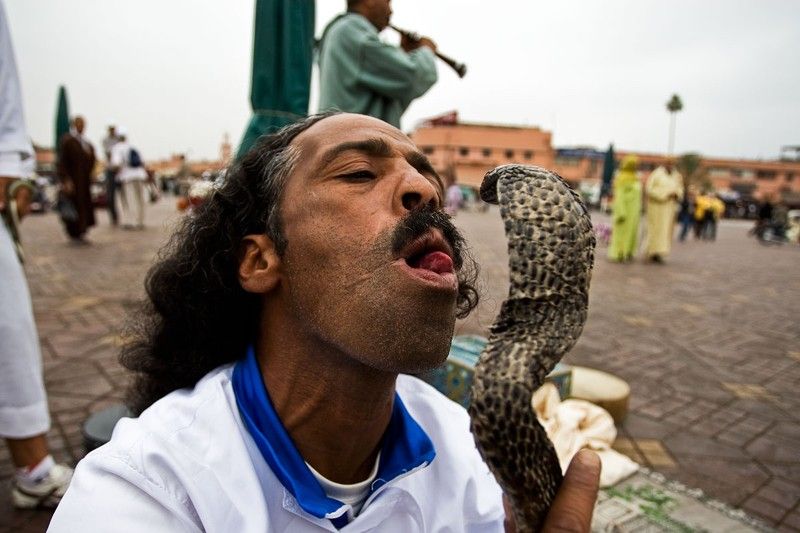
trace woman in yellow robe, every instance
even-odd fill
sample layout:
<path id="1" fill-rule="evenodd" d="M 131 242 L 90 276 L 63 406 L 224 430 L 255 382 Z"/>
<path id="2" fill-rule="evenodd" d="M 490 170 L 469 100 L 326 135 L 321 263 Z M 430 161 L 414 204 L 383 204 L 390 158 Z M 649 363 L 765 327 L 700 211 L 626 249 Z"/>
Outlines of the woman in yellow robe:
<path id="1" fill-rule="evenodd" d="M 628 261 L 632 259 L 637 247 L 637 239 L 641 213 L 641 186 L 637 173 L 638 159 L 632 155 L 628 155 L 623 160 L 614 178 L 613 185 L 612 231 L 608 254 L 609 259 L 613 261 Z"/>

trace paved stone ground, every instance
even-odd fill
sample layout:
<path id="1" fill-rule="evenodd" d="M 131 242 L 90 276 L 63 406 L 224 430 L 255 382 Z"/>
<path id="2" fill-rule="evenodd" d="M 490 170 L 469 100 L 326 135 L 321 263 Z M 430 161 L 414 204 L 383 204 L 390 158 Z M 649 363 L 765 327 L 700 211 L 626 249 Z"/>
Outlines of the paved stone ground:
<path id="1" fill-rule="evenodd" d="M 628 381 L 631 387 L 630 410 L 614 447 L 634 460 L 745 511 L 785 531 L 800 531 L 800 327 L 797 320 L 800 315 L 800 247 L 765 247 L 746 235 L 751 223 L 743 221 L 721 221 L 717 242 L 676 242 L 666 265 L 642 263 L 622 264 L 608 262 L 605 245 L 598 246 L 590 298 L 589 316 L 583 335 L 565 361 L 610 372 Z M 507 258 L 500 219 L 491 211 L 486 217 L 475 214 L 457 217 L 484 269 L 483 276 L 488 295 L 478 312 L 459 325 L 457 333 L 485 333 L 507 291 Z M 606 217 L 594 213 L 595 221 L 607 221 Z"/>
<path id="2" fill-rule="evenodd" d="M 598 249 L 588 322 L 583 336 L 566 361 L 615 373 L 631 384 L 630 413 L 621 428 L 616 447 L 639 462 L 744 510 L 785 531 L 800 531 L 800 329 L 796 324 L 800 311 L 800 248 L 764 247 L 745 236 L 749 223 L 722 221 L 717 243 L 688 242 L 676 246 L 667 265 L 608 263 L 603 246 Z M 49 441 L 57 460 L 75 462 L 83 456 L 81 426 L 88 414 L 120 400 L 127 379 L 116 358 L 125 316 L 141 296 L 143 275 L 176 218 L 173 199 L 167 197 L 148 211 L 149 227 L 141 233 L 110 229 L 104 212 L 99 214 L 100 226 L 91 231 L 92 246 L 68 245 L 53 214 L 32 216 L 23 225 L 29 259 L 27 269 L 42 346 L 46 381 L 53 420 Z M 457 333 L 485 333 L 507 290 L 506 245 L 496 210 L 485 213 L 460 213 L 457 218 L 483 267 L 482 278 L 485 296 L 480 308 L 457 328 Z M 13 511 L 6 491 L 0 491 L 0 531 L 44 531 L 51 515 L 47 512 Z M 0 446 L 0 482 L 7 483 L 13 471 L 5 448 Z"/>

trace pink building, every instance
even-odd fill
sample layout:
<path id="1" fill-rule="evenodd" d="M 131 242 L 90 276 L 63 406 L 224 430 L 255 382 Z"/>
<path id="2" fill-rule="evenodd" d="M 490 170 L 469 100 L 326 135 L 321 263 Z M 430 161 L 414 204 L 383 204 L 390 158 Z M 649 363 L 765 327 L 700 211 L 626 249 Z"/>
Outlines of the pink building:
<path id="1" fill-rule="evenodd" d="M 443 117 L 426 122 L 410 134 L 412 139 L 431 161 L 435 169 L 446 179 L 454 178 L 460 184 L 479 187 L 485 173 L 496 166 L 512 163 L 530 164 L 550 168 L 554 165 L 554 151 L 551 144 L 551 134 L 536 127 L 528 127 L 467 123 L 459 123 L 454 113 Z"/>
<path id="2" fill-rule="evenodd" d="M 551 133 L 535 127 L 466 123 L 459 123 L 456 111 L 426 121 L 411 133 L 410 137 L 429 158 L 438 172 L 444 177 L 466 186 L 479 187 L 485 173 L 496 166 L 511 163 L 531 164 L 554 170 L 576 189 L 598 189 L 602 174 L 604 152 L 588 147 L 553 149 L 551 142 Z M 759 200 L 769 196 L 782 199 L 793 207 L 800 207 L 800 159 L 766 161 L 702 157 L 701 166 L 717 191 L 750 200 Z M 640 171 L 644 177 L 668 158 L 663 154 L 635 153 L 640 159 Z M 620 150 L 616 154 L 618 160 L 631 152 Z"/>

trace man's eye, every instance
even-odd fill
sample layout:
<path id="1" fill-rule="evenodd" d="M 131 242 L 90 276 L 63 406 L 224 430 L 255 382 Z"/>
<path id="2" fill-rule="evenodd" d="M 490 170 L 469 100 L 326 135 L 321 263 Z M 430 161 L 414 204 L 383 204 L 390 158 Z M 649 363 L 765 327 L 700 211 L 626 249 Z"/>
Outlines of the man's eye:
<path id="1" fill-rule="evenodd" d="M 373 172 L 366 170 L 361 170 L 344 175 L 343 178 L 349 181 L 353 181 L 357 182 L 368 181 L 375 179 L 375 175 Z"/>

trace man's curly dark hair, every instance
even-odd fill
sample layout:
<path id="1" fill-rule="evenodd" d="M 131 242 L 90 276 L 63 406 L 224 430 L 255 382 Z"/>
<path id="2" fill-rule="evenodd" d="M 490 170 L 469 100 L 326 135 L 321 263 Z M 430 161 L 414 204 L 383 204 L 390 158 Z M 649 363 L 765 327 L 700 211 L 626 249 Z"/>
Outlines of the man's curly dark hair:
<path id="1" fill-rule="evenodd" d="M 156 401 L 172 391 L 193 386 L 208 372 L 219 366 L 240 359 L 256 338 L 263 296 L 247 292 L 239 285 L 238 272 L 242 238 L 251 234 L 266 234 L 275 244 L 277 253 L 282 256 L 287 244 L 281 225 L 279 207 L 287 178 L 293 172 L 300 153 L 291 143 L 296 136 L 333 113 L 315 115 L 285 127 L 273 134 L 261 137 L 247 154 L 228 169 L 222 185 L 191 215 L 186 216 L 159 254 L 157 261 L 148 272 L 145 282 L 147 299 L 128 327 L 129 340 L 122 350 L 119 361 L 136 375 L 127 393 L 127 405 L 137 415 Z M 474 284 L 477 277 L 477 265 L 469 258 L 459 272 L 458 317 L 464 317 L 477 305 L 478 297 Z"/>

